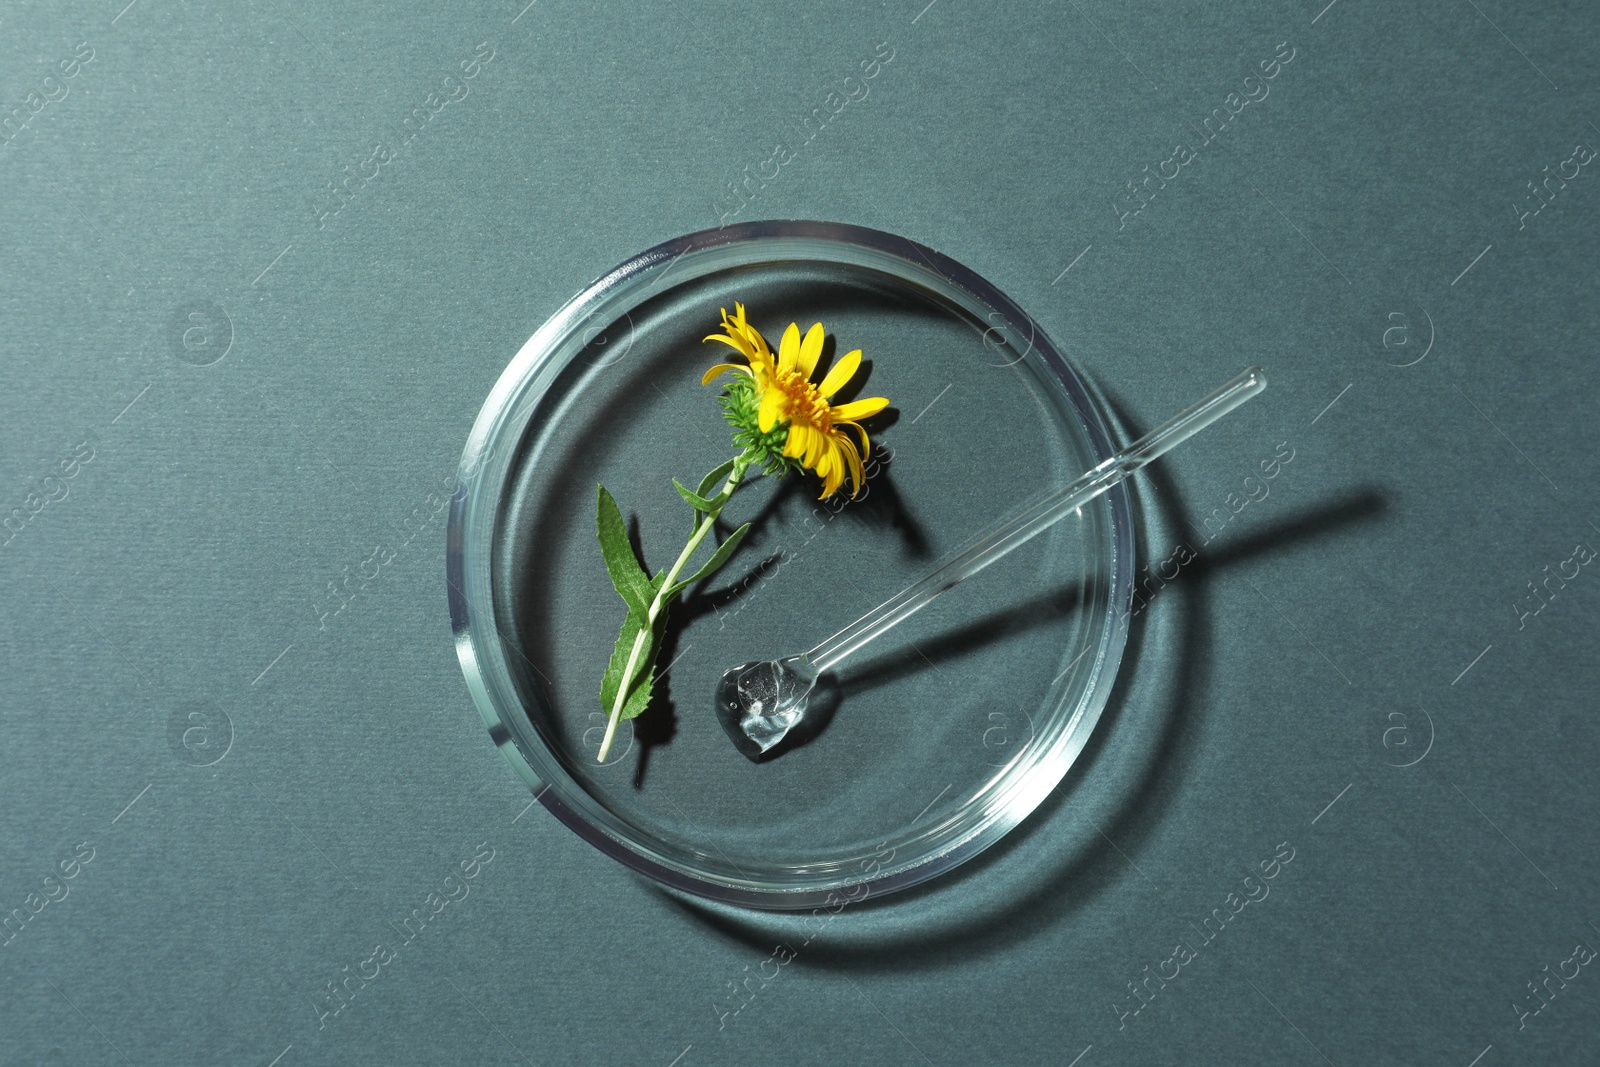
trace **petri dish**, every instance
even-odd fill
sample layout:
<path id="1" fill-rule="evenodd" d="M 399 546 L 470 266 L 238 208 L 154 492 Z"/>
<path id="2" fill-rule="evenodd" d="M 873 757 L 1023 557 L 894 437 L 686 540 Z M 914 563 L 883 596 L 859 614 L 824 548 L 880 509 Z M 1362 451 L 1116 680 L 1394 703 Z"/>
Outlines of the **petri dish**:
<path id="1" fill-rule="evenodd" d="M 447 569 L 453 636 L 468 687 L 499 749 L 549 812 L 594 846 L 659 883 L 715 900 L 769 910 L 838 906 L 922 883 L 976 856 L 1030 814 L 1070 770 L 1102 713 L 1125 646 L 1132 583 L 1133 539 L 1128 489 L 1120 485 L 868 646 L 823 680 L 803 732 L 759 763 L 744 758 L 723 733 L 712 704 L 717 681 L 729 666 L 805 650 L 895 593 L 1026 502 L 1107 458 L 1114 448 L 1088 382 L 1022 308 L 968 268 L 907 238 L 854 225 L 763 220 L 689 234 L 642 252 L 595 281 L 551 317 L 516 354 L 486 400 L 464 449 L 450 512 Z M 693 519 L 671 479 L 690 484 L 735 453 L 715 396 L 699 377 L 728 350 L 702 342 L 737 301 L 774 345 L 789 322 L 825 324 L 824 362 L 860 347 L 865 371 L 840 397 L 887 395 L 893 408 L 870 422 L 872 473 L 860 498 L 821 500 L 812 474 L 748 480 L 724 512 L 725 530 L 749 520 L 753 528 L 728 565 L 673 606 L 651 707 L 622 726 L 605 764 L 596 759 L 606 720 L 598 686 L 625 612 L 601 562 L 594 524 L 598 484 L 615 496 L 652 574 L 677 556 Z"/>

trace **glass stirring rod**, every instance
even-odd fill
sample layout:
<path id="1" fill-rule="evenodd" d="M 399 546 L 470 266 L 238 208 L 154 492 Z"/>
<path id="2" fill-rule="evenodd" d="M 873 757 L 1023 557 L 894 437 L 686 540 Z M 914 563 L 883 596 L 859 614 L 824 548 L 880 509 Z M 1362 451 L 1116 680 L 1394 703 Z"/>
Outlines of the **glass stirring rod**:
<path id="1" fill-rule="evenodd" d="M 717 713 L 726 733 L 742 753 L 754 761 L 776 744 L 805 716 L 808 698 L 819 676 L 965 579 L 987 567 L 1264 390 L 1267 381 L 1260 367 L 1251 367 L 1226 385 L 990 532 L 921 579 L 806 652 L 777 660 L 746 663 L 725 672 L 717 688 Z"/>

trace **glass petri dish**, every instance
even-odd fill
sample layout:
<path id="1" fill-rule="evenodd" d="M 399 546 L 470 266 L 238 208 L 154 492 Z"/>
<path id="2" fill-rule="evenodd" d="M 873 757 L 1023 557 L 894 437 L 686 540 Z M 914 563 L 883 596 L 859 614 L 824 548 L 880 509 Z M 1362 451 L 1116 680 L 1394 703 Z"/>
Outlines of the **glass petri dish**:
<path id="1" fill-rule="evenodd" d="M 519 350 L 485 402 L 465 447 L 450 511 L 447 570 L 454 640 L 468 686 L 496 745 L 548 810 L 592 845 L 660 883 L 708 898 L 759 908 L 799 909 L 857 901 L 921 883 L 981 853 L 1035 809 L 1071 768 L 1103 710 L 1125 645 L 1132 580 L 1132 527 L 1127 489 L 1120 485 L 862 650 L 823 681 L 803 733 L 758 764 L 740 756 L 717 722 L 712 695 L 725 668 L 805 650 L 916 579 L 1021 505 L 1109 457 L 1114 447 L 1088 383 L 1030 317 L 996 288 L 952 259 L 897 235 L 836 223 L 766 220 L 688 234 L 632 257 L 570 300 Z M 715 398 L 699 377 L 728 350 L 702 342 L 737 301 L 774 344 L 788 322 L 823 322 L 830 339 L 822 360 L 861 347 L 866 371 L 843 395 L 887 395 L 895 407 L 870 423 L 875 468 L 860 499 L 819 501 L 813 475 L 748 481 L 723 513 L 729 529 L 748 520 L 753 527 L 728 566 L 673 606 L 651 707 L 621 728 L 606 763 L 595 760 L 606 721 L 598 686 L 625 611 L 602 565 L 594 527 L 597 484 L 616 497 L 652 573 L 676 557 L 692 520 L 671 479 L 691 484 L 735 452 Z"/>

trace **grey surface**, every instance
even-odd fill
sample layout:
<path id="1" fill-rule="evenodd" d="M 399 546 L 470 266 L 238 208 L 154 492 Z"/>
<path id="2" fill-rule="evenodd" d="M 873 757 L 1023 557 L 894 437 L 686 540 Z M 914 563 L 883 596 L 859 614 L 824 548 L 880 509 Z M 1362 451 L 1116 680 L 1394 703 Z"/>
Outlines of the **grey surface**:
<path id="1" fill-rule="evenodd" d="M 709 4 L 595 8 L 558 0 L 477 10 L 139 1 L 9 6 L 0 12 L 0 102 L 29 122 L 0 148 L 0 511 L 45 507 L 0 538 L 5 677 L 0 908 L 54 897 L 0 948 L 0 1060 L 9 1063 L 1098 1063 L 1575 1063 L 1592 1057 L 1600 982 L 1584 967 L 1534 1015 L 1530 986 L 1600 937 L 1595 927 L 1596 577 L 1588 565 L 1535 617 L 1513 607 L 1580 545 L 1596 546 L 1596 176 L 1589 165 L 1535 216 L 1528 184 L 1599 139 L 1593 6 L 1490 2 L 1195 5 Z M 457 670 L 444 607 L 442 497 L 469 424 L 502 366 L 546 315 L 595 275 L 648 244 L 723 220 L 728 185 L 782 142 L 795 154 L 737 216 L 837 218 L 907 234 L 964 261 L 1017 298 L 1097 380 L 1134 431 L 1258 361 L 1272 389 L 1155 471 L 1141 495 L 1152 562 L 1186 538 L 1198 555 L 1138 618 L 1126 681 L 1089 755 L 1060 793 L 988 858 L 927 891 L 823 918 L 764 917 L 676 901 L 627 873 L 534 807 L 486 738 Z M 1172 153 L 1285 40 L 1295 58 L 1146 208 L 1120 223 L 1112 199 Z M 337 1016 L 317 1019 L 324 984 L 360 969 L 414 907 L 440 911 Z M 894 58 L 809 141 L 795 130 L 883 41 Z M 400 121 L 470 61 L 482 41 L 495 57 L 408 143 Z M 1283 441 L 1295 457 L 1209 541 L 1202 525 Z M 1200 950 L 1136 1017 L 1129 983 L 1163 967 L 1181 937 Z M 1232 893 L 1268 893 L 1204 941 L 1197 928 Z M 373 569 L 388 560 L 336 616 L 328 584 Z M 62 80 L 79 41 L 95 56 Z M 377 144 L 394 158 L 364 185 Z M 354 195 L 328 193 L 349 165 Z"/>

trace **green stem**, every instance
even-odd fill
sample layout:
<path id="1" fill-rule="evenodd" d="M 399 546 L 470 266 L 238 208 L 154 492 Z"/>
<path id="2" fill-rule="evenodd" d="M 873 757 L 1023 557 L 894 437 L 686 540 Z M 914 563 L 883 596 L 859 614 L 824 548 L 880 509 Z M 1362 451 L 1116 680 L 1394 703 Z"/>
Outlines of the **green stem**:
<path id="1" fill-rule="evenodd" d="M 645 625 L 640 628 L 625 668 L 596 761 L 603 764 L 609 752 L 623 708 L 632 689 L 642 650 L 656 620 L 669 603 L 669 593 L 678 577 L 706 536 L 712 530 L 727 500 L 715 512 L 703 514 L 683 550 L 667 573 L 649 607 Z M 740 483 L 754 456 L 747 451 L 737 457 L 726 481 L 716 495 L 731 497 L 731 493 Z"/>

